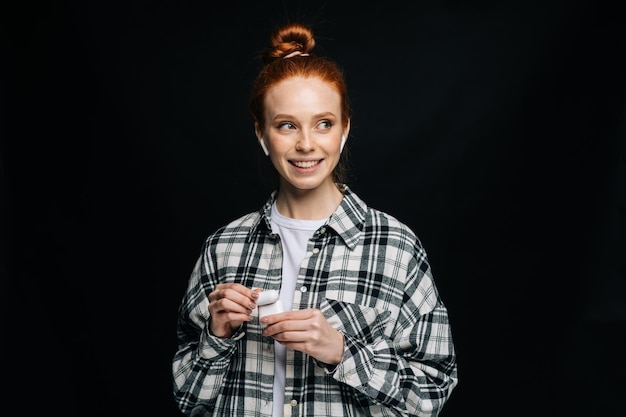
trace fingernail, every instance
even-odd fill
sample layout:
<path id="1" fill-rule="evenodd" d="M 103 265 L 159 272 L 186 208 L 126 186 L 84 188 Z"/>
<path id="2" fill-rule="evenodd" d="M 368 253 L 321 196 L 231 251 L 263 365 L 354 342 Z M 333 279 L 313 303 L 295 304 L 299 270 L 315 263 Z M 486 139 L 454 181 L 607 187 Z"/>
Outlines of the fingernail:
<path id="1" fill-rule="evenodd" d="M 249 303 L 249 308 L 252 310 L 256 308 L 256 304 L 252 302 Z"/>

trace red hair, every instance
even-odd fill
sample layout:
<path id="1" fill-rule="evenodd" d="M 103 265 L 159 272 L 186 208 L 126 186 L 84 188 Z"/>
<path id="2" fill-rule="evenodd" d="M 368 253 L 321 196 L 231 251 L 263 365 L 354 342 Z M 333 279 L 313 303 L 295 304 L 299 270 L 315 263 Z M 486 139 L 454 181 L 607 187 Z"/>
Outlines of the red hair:
<path id="1" fill-rule="evenodd" d="M 332 86 L 339 94 L 341 102 L 341 117 L 342 127 L 346 127 L 351 117 L 351 109 L 347 92 L 347 87 L 342 70 L 333 60 L 313 54 L 315 43 L 312 29 L 302 24 L 296 23 L 289 23 L 278 28 L 271 34 L 269 46 L 262 54 L 263 67 L 254 82 L 249 103 L 249 108 L 254 121 L 262 131 L 266 124 L 264 117 L 264 100 L 267 93 L 271 88 L 282 81 L 293 77 L 318 78 Z M 334 181 L 341 184 L 345 183 L 345 165 L 342 158 L 333 172 Z"/>

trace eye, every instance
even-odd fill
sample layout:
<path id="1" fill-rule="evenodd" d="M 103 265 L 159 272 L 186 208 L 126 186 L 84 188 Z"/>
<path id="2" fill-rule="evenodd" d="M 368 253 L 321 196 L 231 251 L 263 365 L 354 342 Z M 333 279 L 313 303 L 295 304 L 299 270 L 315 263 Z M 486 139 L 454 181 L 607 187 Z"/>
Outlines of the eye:
<path id="1" fill-rule="evenodd" d="M 317 128 L 319 130 L 330 130 L 334 124 L 332 121 L 328 120 L 323 120 L 318 123 Z"/>
<path id="2" fill-rule="evenodd" d="M 289 122 L 282 122 L 277 125 L 277 129 L 282 130 L 288 130 L 295 129 L 295 125 L 293 123 Z"/>

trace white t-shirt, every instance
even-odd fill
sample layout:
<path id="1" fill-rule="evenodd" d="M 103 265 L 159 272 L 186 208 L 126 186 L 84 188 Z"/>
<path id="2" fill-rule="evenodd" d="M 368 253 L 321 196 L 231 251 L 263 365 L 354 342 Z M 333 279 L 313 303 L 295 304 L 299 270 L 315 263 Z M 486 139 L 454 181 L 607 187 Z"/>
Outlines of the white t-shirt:
<path id="1" fill-rule="evenodd" d="M 328 219 L 314 220 L 302 220 L 286 217 L 279 213 L 274 202 L 272 206 L 271 219 L 272 231 L 281 237 L 283 251 L 282 280 L 280 296 L 284 311 L 292 310 L 293 298 L 301 264 L 306 252 L 308 242 L 318 228 L 326 223 Z M 285 371 L 286 347 L 275 341 L 275 362 L 273 396 L 273 417 L 283 417 L 284 411 Z"/>

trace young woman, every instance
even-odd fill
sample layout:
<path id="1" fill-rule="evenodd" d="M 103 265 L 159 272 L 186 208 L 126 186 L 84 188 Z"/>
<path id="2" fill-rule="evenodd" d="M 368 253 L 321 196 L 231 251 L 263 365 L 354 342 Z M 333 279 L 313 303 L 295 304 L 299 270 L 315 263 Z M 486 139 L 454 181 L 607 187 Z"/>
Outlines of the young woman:
<path id="1" fill-rule="evenodd" d="M 436 288 L 424 248 L 414 233 L 394 217 L 367 206 L 345 183 L 342 152 L 350 131 L 350 109 L 344 77 L 334 61 L 313 54 L 315 42 L 311 28 L 300 24 L 288 24 L 275 30 L 263 58 L 264 65 L 253 86 L 250 107 L 260 147 L 271 161 L 278 184 L 261 210 L 247 214 L 214 232 L 207 238 L 193 272 L 179 310 L 178 349 L 173 360 L 174 395 L 181 411 L 190 416 L 304 416 L 437 416 L 458 382 L 456 358 L 447 312 Z M 267 296 L 278 293 L 278 301 Z"/>

